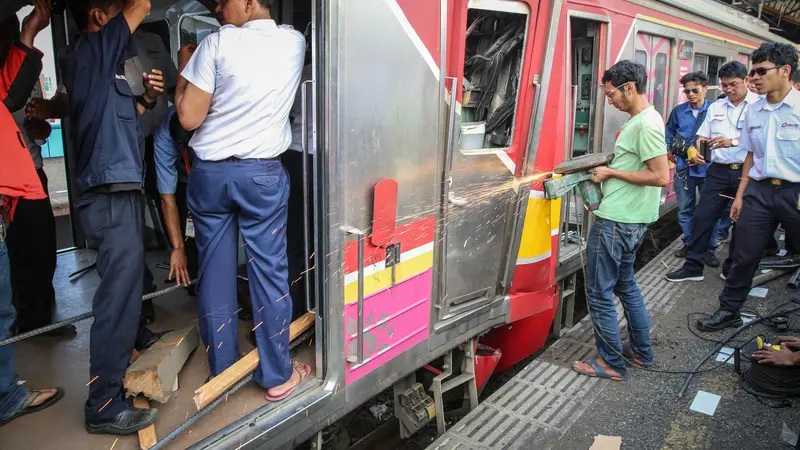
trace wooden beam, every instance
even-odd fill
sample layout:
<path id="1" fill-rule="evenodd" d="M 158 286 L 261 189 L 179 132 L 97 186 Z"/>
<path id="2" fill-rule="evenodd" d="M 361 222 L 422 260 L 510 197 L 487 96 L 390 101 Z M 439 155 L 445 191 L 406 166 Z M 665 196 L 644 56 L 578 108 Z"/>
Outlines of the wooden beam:
<path id="1" fill-rule="evenodd" d="M 129 395 L 136 395 L 141 393 L 151 400 L 155 400 L 161 403 L 168 401 L 173 392 L 177 376 L 191 353 L 200 343 L 198 328 L 194 326 L 168 333 L 141 355 L 127 370 L 122 383 Z"/>
<path id="2" fill-rule="evenodd" d="M 232 386 L 257 369 L 259 361 L 258 349 L 254 349 L 220 374 L 196 390 L 194 399 L 198 412 L 228 391 Z M 311 327 L 314 323 L 315 316 L 314 312 L 308 312 L 290 324 L 289 337 L 290 342 L 294 340 Z"/>
<path id="3" fill-rule="evenodd" d="M 154 423 L 147 427 L 138 431 L 138 435 L 140 447 L 141 450 L 148 450 L 154 446 L 157 442 Z M 146 409 L 150 407 L 148 400 L 144 397 L 138 396 L 134 399 L 134 406 L 137 408 L 142 408 Z"/>

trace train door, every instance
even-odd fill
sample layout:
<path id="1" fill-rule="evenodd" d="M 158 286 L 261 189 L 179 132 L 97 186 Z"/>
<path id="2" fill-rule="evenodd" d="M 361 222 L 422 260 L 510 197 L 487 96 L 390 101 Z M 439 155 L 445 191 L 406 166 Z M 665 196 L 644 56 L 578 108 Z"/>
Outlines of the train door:
<path id="1" fill-rule="evenodd" d="M 536 18 L 537 3 L 505 0 L 475 1 L 458 0 L 453 15 L 467 20 L 454 22 L 448 55 L 450 75 L 460 82 L 454 89 L 456 98 L 461 98 L 459 117 L 457 104 L 448 121 L 450 139 L 446 148 L 445 183 L 446 200 L 443 251 L 442 291 L 437 307 L 440 320 L 483 306 L 495 300 L 506 255 L 506 233 L 513 222 L 510 218 L 515 198 L 513 188 L 516 169 L 508 153 L 515 145 L 516 127 L 527 125 L 516 123 L 519 102 L 531 80 L 523 83 L 521 77 L 525 63 L 526 43 Z"/>
<path id="2" fill-rule="evenodd" d="M 602 152 L 602 122 L 605 103 L 602 90 L 598 89 L 602 75 L 607 65 L 607 34 L 608 27 L 606 23 L 577 17 L 570 17 L 569 27 L 570 39 L 568 47 L 568 64 L 570 76 L 569 102 L 571 106 L 570 119 L 572 133 L 566 144 L 565 160 L 595 152 Z M 577 200 L 573 193 L 568 193 L 562 201 L 561 223 L 558 253 L 559 263 L 564 264 L 578 256 L 578 252 L 585 244 L 591 218 L 591 214 L 585 214 L 584 208 L 573 206 Z"/>
<path id="3" fill-rule="evenodd" d="M 672 44 L 669 38 L 651 35 L 644 33 L 638 33 L 635 43 L 635 61 L 646 67 L 648 77 L 647 88 L 648 99 L 665 120 L 669 112 L 668 107 L 669 103 L 668 98 L 671 48 Z"/>
<path id="4" fill-rule="evenodd" d="M 669 99 L 668 95 L 669 89 L 671 50 L 671 41 L 667 38 L 642 33 L 638 33 L 635 42 L 635 62 L 645 66 L 647 74 L 647 89 L 648 99 L 666 122 L 669 112 Z M 674 185 L 674 166 L 670 170 L 670 181 L 668 187 L 662 190 L 661 205 L 675 196 Z"/>

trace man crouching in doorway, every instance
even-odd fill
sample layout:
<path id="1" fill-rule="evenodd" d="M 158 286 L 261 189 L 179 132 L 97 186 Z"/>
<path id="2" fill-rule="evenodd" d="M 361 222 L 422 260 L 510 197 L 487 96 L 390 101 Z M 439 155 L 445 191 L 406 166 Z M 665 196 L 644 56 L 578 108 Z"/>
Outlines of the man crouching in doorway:
<path id="1" fill-rule="evenodd" d="M 587 300 L 595 329 L 596 344 L 599 355 L 596 359 L 575 362 L 572 369 L 584 375 L 620 381 L 627 379 L 626 362 L 648 367 L 654 363 L 654 356 L 650 346 L 650 319 L 634 275 L 636 252 L 641 244 L 647 225 L 657 220 L 661 187 L 667 186 L 670 178 L 662 118 L 645 97 L 647 78 L 644 66 L 629 61 L 620 61 L 605 72 L 602 79 L 608 103 L 631 116 L 624 125 L 616 141 L 613 160 L 609 165 L 592 169 L 595 182 L 602 183 L 603 198 L 598 209 L 594 212 L 596 219 L 588 237 L 586 278 Z M 620 298 L 628 325 L 630 340 L 623 347 L 613 298 L 614 293 Z"/>

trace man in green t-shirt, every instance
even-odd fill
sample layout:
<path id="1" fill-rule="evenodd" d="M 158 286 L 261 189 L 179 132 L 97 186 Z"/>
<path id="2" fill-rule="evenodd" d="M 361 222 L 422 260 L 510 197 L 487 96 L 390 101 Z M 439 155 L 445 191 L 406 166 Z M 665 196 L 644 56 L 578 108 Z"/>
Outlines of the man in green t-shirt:
<path id="1" fill-rule="evenodd" d="M 645 94 L 647 78 L 644 66 L 628 61 L 620 61 L 605 72 L 601 80 L 609 103 L 631 117 L 623 126 L 616 140 L 613 160 L 609 165 L 592 169 L 595 181 L 602 184 L 603 198 L 599 208 L 595 211 L 596 219 L 588 237 L 586 278 L 587 300 L 594 324 L 598 358 L 573 363 L 573 369 L 582 374 L 620 381 L 627 378 L 626 360 L 637 365 L 650 366 L 655 361 L 650 345 L 650 319 L 634 275 L 634 264 L 637 250 L 641 244 L 647 225 L 657 220 L 661 187 L 668 186 L 669 174 L 663 119 L 648 101 Z M 618 296 L 624 308 L 630 339 L 623 347 L 621 340 L 617 314 L 613 299 L 614 293 Z"/>

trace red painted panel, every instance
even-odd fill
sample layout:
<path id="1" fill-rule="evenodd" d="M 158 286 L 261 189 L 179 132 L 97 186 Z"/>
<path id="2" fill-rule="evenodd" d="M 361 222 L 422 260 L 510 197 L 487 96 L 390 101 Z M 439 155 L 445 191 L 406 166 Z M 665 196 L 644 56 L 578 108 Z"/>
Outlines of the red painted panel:
<path id="1" fill-rule="evenodd" d="M 439 68 L 441 55 L 440 46 L 440 3 L 435 1 L 427 0 L 397 0 L 397 4 L 399 5 L 410 24 L 433 58 Z"/>
<path id="2" fill-rule="evenodd" d="M 389 236 L 389 240 L 396 243 L 399 242 L 401 246 L 401 252 L 405 252 L 433 242 L 435 229 L 435 216 L 432 215 L 397 227 L 392 235 Z M 344 269 L 346 274 L 352 273 L 358 270 L 358 242 L 355 240 L 345 243 L 345 247 Z M 371 243 L 369 238 L 365 240 L 364 263 L 365 266 L 377 263 L 386 259 L 385 249 L 376 246 Z"/>
<path id="3" fill-rule="evenodd" d="M 531 316 L 508 325 L 504 325 L 493 329 L 489 332 L 483 341 L 488 345 L 501 351 L 503 355 L 495 371 L 500 372 L 523 360 L 543 347 L 545 343 L 555 315 L 557 301 L 553 308 Z"/>

